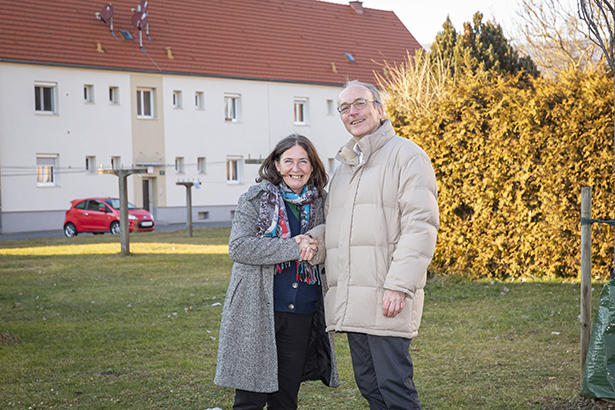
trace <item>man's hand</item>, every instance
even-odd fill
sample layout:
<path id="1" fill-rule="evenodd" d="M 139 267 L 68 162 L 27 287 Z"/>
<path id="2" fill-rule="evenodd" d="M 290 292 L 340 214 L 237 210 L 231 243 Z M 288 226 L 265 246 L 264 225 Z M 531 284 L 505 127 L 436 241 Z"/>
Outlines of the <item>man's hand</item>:
<path id="1" fill-rule="evenodd" d="M 316 253 L 318 249 L 318 241 L 306 235 L 299 235 L 295 237 L 296 242 L 300 245 L 300 256 L 299 261 L 307 261 L 311 260 Z"/>
<path id="2" fill-rule="evenodd" d="M 389 290 L 385 290 L 383 297 L 383 316 L 393 318 L 403 310 L 405 302 L 406 293 Z"/>

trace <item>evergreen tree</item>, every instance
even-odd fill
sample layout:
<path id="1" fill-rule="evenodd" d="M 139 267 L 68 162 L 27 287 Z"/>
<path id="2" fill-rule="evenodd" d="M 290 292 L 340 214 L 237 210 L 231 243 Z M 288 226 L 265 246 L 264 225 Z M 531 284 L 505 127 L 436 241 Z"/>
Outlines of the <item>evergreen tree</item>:
<path id="1" fill-rule="evenodd" d="M 437 34 L 436 39 L 431 48 L 431 61 L 441 58 L 451 66 L 451 73 L 461 68 L 467 69 L 473 72 L 493 70 L 500 74 L 508 73 L 514 74 L 522 70 L 533 77 L 539 76 L 539 71 L 530 57 L 520 57 L 503 33 L 501 26 L 494 21 L 482 22 L 483 14 L 478 12 L 474 14 L 472 23 L 466 22 L 462 33 L 457 34 L 448 16 L 443 26 L 443 30 Z"/>
<path id="2" fill-rule="evenodd" d="M 458 35 L 448 15 L 443 25 L 443 31 L 438 32 L 434 42 L 431 46 L 430 58 L 433 64 L 436 64 L 439 57 L 442 61 L 449 62 L 453 60 L 454 53 Z"/>

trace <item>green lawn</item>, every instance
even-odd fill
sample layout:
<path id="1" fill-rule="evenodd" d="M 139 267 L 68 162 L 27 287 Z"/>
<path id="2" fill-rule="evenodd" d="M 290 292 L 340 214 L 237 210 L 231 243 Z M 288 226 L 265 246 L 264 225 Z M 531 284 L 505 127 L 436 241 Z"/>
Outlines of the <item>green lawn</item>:
<path id="1" fill-rule="evenodd" d="M 234 391 L 213 385 L 220 315 L 232 264 L 227 254 L 229 228 L 195 229 L 193 238 L 187 238 L 185 231 L 176 231 L 130 234 L 132 256 L 120 256 L 119 236 L 105 235 L 0 242 L 0 409 L 184 409 L 231 408 Z M 423 319 L 419 335 L 412 343 L 415 378 L 424 409 L 588 409 L 607 405 L 579 399 L 579 286 L 578 282 L 546 281 L 464 281 L 436 275 L 428 281 Z M 355 386 L 345 334 L 336 337 L 341 386 L 332 390 L 315 381 L 302 385 L 299 409 L 368 409 Z M 602 284 L 594 283 L 592 307 L 596 308 Z"/>

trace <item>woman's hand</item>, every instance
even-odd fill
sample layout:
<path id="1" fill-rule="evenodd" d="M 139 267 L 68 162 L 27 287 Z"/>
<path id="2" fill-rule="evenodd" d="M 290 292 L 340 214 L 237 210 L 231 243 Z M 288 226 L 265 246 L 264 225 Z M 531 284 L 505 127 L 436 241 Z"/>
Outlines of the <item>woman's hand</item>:
<path id="1" fill-rule="evenodd" d="M 307 261 L 311 260 L 318 250 L 318 241 L 306 235 L 299 235 L 295 237 L 296 242 L 300 245 L 300 256 L 299 261 Z"/>

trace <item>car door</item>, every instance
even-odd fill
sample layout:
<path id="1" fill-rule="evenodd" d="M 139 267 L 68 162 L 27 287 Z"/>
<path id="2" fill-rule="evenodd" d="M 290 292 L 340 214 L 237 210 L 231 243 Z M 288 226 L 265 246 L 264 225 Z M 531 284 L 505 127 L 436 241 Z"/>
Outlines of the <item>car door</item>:
<path id="1" fill-rule="evenodd" d="M 71 210 L 71 214 L 70 221 L 74 223 L 78 232 L 85 232 L 88 218 L 87 213 L 88 215 L 87 208 L 87 200 L 83 200 L 85 201 L 80 202 L 74 206 Z"/>
<path id="2" fill-rule="evenodd" d="M 87 207 L 88 230 L 93 232 L 96 231 L 105 231 L 109 229 L 110 221 L 111 210 L 101 201 L 97 200 L 89 200 Z"/>

